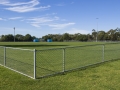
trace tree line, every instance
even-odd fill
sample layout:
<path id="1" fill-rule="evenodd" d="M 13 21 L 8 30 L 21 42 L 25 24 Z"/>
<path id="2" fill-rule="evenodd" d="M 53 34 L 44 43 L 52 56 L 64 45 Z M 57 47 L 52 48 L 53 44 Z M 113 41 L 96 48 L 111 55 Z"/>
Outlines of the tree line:
<path id="1" fill-rule="evenodd" d="M 60 42 L 65 41 L 97 41 L 95 40 L 102 41 L 120 41 L 120 29 L 118 28 L 116 29 L 110 29 L 110 30 L 106 32 L 102 30 L 101 31 L 97 31 L 94 29 L 93 29 L 91 34 L 83 34 L 79 33 L 73 34 L 66 33 L 62 34 L 50 34 L 43 36 L 42 37 L 42 41 L 45 40 L 43 41 L 47 41 L 47 39 L 52 39 L 52 41 Z M 15 35 L 15 37 L 11 34 L 7 34 L 9 35 L 1 35 L 0 40 L 0 41 L 4 41 L 8 42 L 6 41 L 12 41 L 10 42 L 14 41 L 15 38 L 15 41 L 22 41 L 20 42 L 25 41 L 34 41 L 32 40 L 36 38 L 35 36 L 31 36 L 30 34 L 23 35 L 19 34 Z"/>
<path id="2" fill-rule="evenodd" d="M 92 34 L 79 34 L 81 33 L 71 34 L 67 33 L 61 34 L 49 34 L 42 37 L 46 42 L 48 38 L 49 39 L 52 39 L 54 41 L 97 41 L 95 40 L 102 41 L 120 41 L 120 29 L 118 28 L 116 29 L 110 29 L 110 30 L 106 32 L 102 30 L 101 31 L 97 31 L 94 29 L 92 30 Z"/>
<path id="3" fill-rule="evenodd" d="M 27 41 L 33 41 L 33 39 L 37 38 L 35 36 L 31 36 L 30 34 L 23 35 L 19 34 L 15 35 L 15 37 L 11 34 L 7 34 L 9 35 L 1 35 L 0 40 L 0 41 L 7 42 L 13 42 L 15 38 L 15 41 L 20 41 L 18 42 Z"/>

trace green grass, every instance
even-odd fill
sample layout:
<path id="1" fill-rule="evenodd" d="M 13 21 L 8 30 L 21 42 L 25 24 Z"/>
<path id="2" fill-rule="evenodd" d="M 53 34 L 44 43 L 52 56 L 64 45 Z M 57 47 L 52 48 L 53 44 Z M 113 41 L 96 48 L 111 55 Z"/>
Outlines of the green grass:
<path id="1" fill-rule="evenodd" d="M 65 71 L 82 67 L 93 64 L 99 63 L 103 61 L 104 60 L 106 61 L 114 59 L 119 59 L 119 55 L 120 49 L 118 48 L 120 48 L 119 44 L 108 44 L 105 46 L 104 57 L 103 59 L 103 47 L 102 45 L 92 46 L 87 46 L 72 48 L 66 48 L 65 51 Z M 40 77 L 55 73 L 60 72 L 64 71 L 63 70 L 63 49 L 56 49 L 58 50 L 54 49 L 56 50 L 48 50 L 37 52 L 37 77 Z M 38 68 L 39 67 L 41 68 Z"/>
<path id="2" fill-rule="evenodd" d="M 0 46 L 13 47 L 18 47 L 19 49 L 19 47 L 27 49 L 35 49 L 39 50 L 43 49 L 56 48 L 68 47 L 73 46 L 77 46 L 88 45 L 99 44 L 103 44 L 106 42 L 96 42 L 98 43 L 94 42 L 0 42 Z"/>
<path id="3" fill-rule="evenodd" d="M 99 65 L 98 65 L 95 67 L 90 67 L 86 69 L 68 73 L 64 75 L 60 75 L 52 77 L 45 78 L 36 80 L 34 80 L 19 74 L 9 70 L 3 67 L 0 67 L 0 90 L 119 90 L 120 86 L 120 59 L 119 61 L 109 62 Z"/>
<path id="4" fill-rule="evenodd" d="M 21 89 L 28 90 L 119 90 L 120 86 L 120 70 L 119 65 L 120 67 L 120 61 L 115 61 L 113 62 L 108 62 L 104 64 L 96 65 L 96 67 L 90 67 L 84 70 L 79 70 L 74 72 L 68 73 L 65 75 L 59 75 L 51 77 L 39 79 L 37 80 L 33 80 L 29 78 L 9 70 L 5 68 L 0 66 L 0 82 L 1 82 L 0 86 L 0 90 L 23 90 Z M 102 58 L 101 57 L 102 53 L 102 49 L 101 45 L 97 45 L 99 46 L 82 47 L 76 48 L 70 48 L 66 49 L 66 55 L 65 59 L 67 64 L 65 68 L 67 70 L 94 63 L 101 62 Z M 62 59 L 63 59 L 62 55 L 63 49 L 59 49 L 57 50 L 37 52 L 37 68 L 37 74 L 38 78 L 41 75 L 51 74 L 53 70 L 54 71 L 57 72 L 62 71 Z M 79 46 L 97 44 L 105 44 L 107 43 L 99 42 L 83 42 L 85 43 L 79 42 L 52 42 L 53 43 L 42 42 L 38 43 L 28 42 L 20 43 L 22 42 L 0 42 L 0 46 L 15 47 L 19 48 L 35 49 L 39 50 L 51 48 L 62 48 L 74 46 Z M 8 49 L 8 59 L 7 57 L 8 64 L 6 64 L 12 68 L 16 68 L 22 72 L 26 72 L 26 69 L 28 75 L 32 76 L 31 71 L 33 74 L 33 66 L 32 61 L 31 61 L 33 57 L 32 55 L 25 51 L 24 52 L 18 51 L 17 50 L 13 51 L 12 49 Z M 119 44 L 107 44 L 107 46 L 105 46 L 106 51 L 105 52 L 105 60 L 115 59 L 119 57 L 119 52 L 120 52 L 119 48 Z M 0 55 L 4 54 L 2 53 L 3 49 L 0 48 Z M 0 59 L 0 63 L 4 63 Z M 10 65 L 11 61 L 13 63 Z M 3 57 L 0 58 L 3 59 Z M 30 65 L 28 64 L 32 64 L 32 65 Z M 23 69 L 24 67 L 25 71 Z M 24 63 L 29 63 L 27 64 Z M 47 70 L 44 69 L 49 69 Z"/>

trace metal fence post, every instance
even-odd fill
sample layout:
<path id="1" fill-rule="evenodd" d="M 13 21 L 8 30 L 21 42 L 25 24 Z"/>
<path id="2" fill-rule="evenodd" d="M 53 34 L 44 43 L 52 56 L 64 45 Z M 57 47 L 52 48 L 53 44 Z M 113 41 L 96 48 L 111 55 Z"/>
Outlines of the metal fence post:
<path id="1" fill-rule="evenodd" d="M 63 48 L 63 72 L 65 72 L 65 48 Z"/>
<path id="2" fill-rule="evenodd" d="M 34 79 L 36 79 L 36 49 L 34 49 Z"/>
<path id="3" fill-rule="evenodd" d="M 104 62 L 104 60 L 105 54 L 104 56 L 105 52 L 105 45 L 103 45 L 103 58 L 102 62 Z"/>
<path id="4" fill-rule="evenodd" d="M 6 47 L 4 47 L 4 66 L 6 66 Z"/>

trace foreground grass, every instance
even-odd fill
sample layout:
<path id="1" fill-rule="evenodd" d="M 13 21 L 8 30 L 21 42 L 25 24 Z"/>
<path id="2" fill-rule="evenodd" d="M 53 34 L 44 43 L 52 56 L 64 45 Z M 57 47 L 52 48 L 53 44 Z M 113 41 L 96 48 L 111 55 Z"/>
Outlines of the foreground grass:
<path id="1" fill-rule="evenodd" d="M 74 72 L 66 73 L 66 75 L 60 75 L 52 77 L 45 78 L 36 80 L 34 80 L 24 76 L 0 66 L 0 90 L 119 90 L 120 88 L 120 60 L 117 61 L 109 62 L 98 65 L 95 67 L 90 67 L 84 70 L 79 70 Z"/>

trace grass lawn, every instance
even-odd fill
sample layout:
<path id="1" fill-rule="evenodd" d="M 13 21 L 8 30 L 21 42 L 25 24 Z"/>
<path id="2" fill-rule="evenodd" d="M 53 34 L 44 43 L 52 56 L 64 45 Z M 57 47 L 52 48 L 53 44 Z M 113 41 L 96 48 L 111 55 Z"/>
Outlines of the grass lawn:
<path id="1" fill-rule="evenodd" d="M 0 42 L 0 46 L 13 47 L 19 47 L 27 49 L 37 49 L 38 50 L 52 48 L 60 48 L 64 47 L 77 46 L 88 45 L 99 44 L 103 44 L 106 42 L 96 42 L 98 43 L 94 42 Z"/>
<path id="2" fill-rule="evenodd" d="M 120 86 L 120 60 L 117 61 L 107 62 L 99 65 L 93 66 L 83 70 L 79 70 L 74 72 L 66 73 L 66 75 L 58 75 L 56 76 L 33 80 L 25 76 L 24 76 L 0 66 L 0 90 L 49 90 L 119 90 Z M 98 58 L 102 56 L 102 47 L 98 45 L 99 46 L 93 47 L 86 47 L 78 48 L 74 49 L 74 52 L 69 51 L 73 48 L 67 49 L 66 50 L 66 62 L 64 63 L 68 63 L 66 67 L 66 69 L 70 69 L 75 68 L 80 65 L 82 66 L 96 62 L 98 62 L 103 59 L 102 58 Z M 35 49 L 39 50 L 51 48 L 62 48 L 66 47 L 77 46 L 89 45 L 98 44 L 104 44 L 106 43 L 100 42 L 83 42 L 85 43 L 79 42 L 54 42 L 50 43 L 46 42 L 35 43 L 31 42 L 23 42 L 25 43 L 19 42 L 0 42 L 0 46 L 14 47 L 18 47 L 28 49 Z M 60 49 L 60 53 L 59 50 L 52 51 L 52 55 L 51 52 L 41 51 L 39 56 L 37 60 L 37 63 L 40 59 L 41 60 L 37 65 L 37 66 L 41 66 L 42 64 L 42 68 L 47 68 L 54 71 L 61 71 L 63 67 L 62 68 L 62 64 L 61 60 L 64 59 L 60 56 L 64 55 L 61 52 L 64 52 Z M 29 65 L 33 64 L 32 63 L 27 61 L 34 57 L 33 56 L 29 57 L 31 54 L 26 54 L 25 55 L 26 51 L 23 52 L 19 51 L 12 51 L 12 54 L 15 55 L 19 54 L 19 56 L 13 56 L 15 57 L 14 59 L 12 55 L 11 57 L 11 49 L 8 49 L 8 53 L 9 59 L 8 57 L 7 61 L 14 61 L 16 65 L 13 66 L 19 65 L 17 66 L 22 67 L 18 69 L 24 70 L 21 68 L 25 67 L 29 74 L 30 70 L 27 70 L 27 68 L 33 70 L 33 65 L 31 68 Z M 117 45 L 108 45 L 108 46 L 104 48 L 106 49 L 105 54 L 105 60 L 114 59 L 118 58 L 120 50 L 119 49 L 119 45 L 115 44 Z M 43 74 L 44 76 L 44 73 L 49 73 L 47 70 L 37 69 L 40 75 L 44 72 Z M 3 59 L 3 53 L 1 53 L 4 49 L 0 49 L 0 55 L 2 55 L 1 59 Z M 26 60 L 25 63 L 29 62 L 28 67 L 27 65 L 23 63 L 24 59 Z M 46 54 L 51 54 L 51 55 L 46 58 Z M 58 55 L 59 58 L 55 58 L 54 56 Z M 80 55 L 81 59 L 78 59 Z M 0 63 L 4 63 L 1 61 L 0 59 Z M 78 58 L 76 59 L 74 61 L 74 58 Z M 80 63 L 75 63 L 75 62 L 79 62 Z M 10 60 L 9 58 L 13 58 Z M 22 66 L 20 65 L 18 64 L 22 64 Z M 12 66 L 9 64 L 8 64 L 8 65 Z M 71 56 L 72 53 L 72 58 Z M 27 57 L 29 58 L 25 58 L 26 57 Z"/>
<path id="3" fill-rule="evenodd" d="M 45 78 L 36 80 L 34 80 L 24 76 L 12 71 L 0 66 L 0 90 L 119 90 L 120 88 L 120 60 L 117 61 L 109 62 L 102 64 L 99 65 L 95 67 L 90 67 L 88 68 L 83 70 L 79 70 L 74 72 L 66 73 L 66 75 L 60 75 L 52 77 Z"/>

